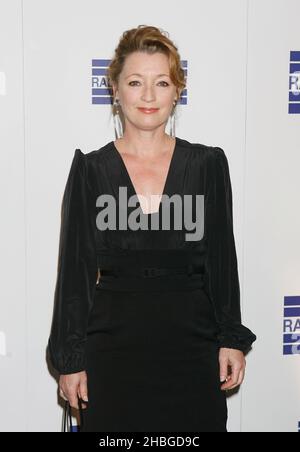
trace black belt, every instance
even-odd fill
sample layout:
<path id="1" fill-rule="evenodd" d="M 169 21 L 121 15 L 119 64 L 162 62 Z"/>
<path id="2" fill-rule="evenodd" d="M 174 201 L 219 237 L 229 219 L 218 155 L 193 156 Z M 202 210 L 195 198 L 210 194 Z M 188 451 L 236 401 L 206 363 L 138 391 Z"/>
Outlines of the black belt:
<path id="1" fill-rule="evenodd" d="M 130 268 L 124 267 L 116 267 L 112 269 L 108 269 L 102 268 L 100 271 L 102 276 L 113 276 L 117 277 L 122 276 L 138 276 L 144 278 L 153 278 L 162 276 L 166 276 L 184 274 L 191 275 L 193 272 L 193 267 L 190 263 L 190 265 L 186 266 L 172 268 L 154 267 L 144 267 L 140 268 L 128 267 Z"/>
<path id="2" fill-rule="evenodd" d="M 121 250 L 117 251 L 103 250 L 98 253 L 98 266 L 100 273 L 97 289 L 142 291 L 157 290 L 184 290 L 204 287 L 204 268 L 203 253 L 187 249 L 171 250 L 165 249 L 146 249 L 144 250 Z"/>

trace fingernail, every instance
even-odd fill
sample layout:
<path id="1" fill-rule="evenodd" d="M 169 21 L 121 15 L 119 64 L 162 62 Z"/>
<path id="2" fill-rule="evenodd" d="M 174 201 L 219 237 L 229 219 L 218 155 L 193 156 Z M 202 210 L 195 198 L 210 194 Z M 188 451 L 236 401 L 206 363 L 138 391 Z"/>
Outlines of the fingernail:
<path id="1" fill-rule="evenodd" d="M 220 382 L 222 382 L 222 383 L 226 381 L 226 377 L 222 376 L 220 378 Z"/>
<path id="2" fill-rule="evenodd" d="M 88 402 L 88 400 L 87 396 L 84 396 L 83 399 L 83 401 Z"/>

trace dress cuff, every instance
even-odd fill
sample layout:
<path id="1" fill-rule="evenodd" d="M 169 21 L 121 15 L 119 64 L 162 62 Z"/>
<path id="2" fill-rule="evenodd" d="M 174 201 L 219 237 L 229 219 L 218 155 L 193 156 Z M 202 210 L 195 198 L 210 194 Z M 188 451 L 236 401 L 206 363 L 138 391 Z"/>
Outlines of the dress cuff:
<path id="1" fill-rule="evenodd" d="M 48 351 L 51 363 L 55 369 L 60 375 L 64 375 L 76 373 L 86 370 L 86 360 L 85 353 L 80 351 L 73 352 L 67 353 L 55 354 L 57 353 L 52 353 L 51 348 L 51 343 L 48 343 Z"/>
<path id="2" fill-rule="evenodd" d="M 218 335 L 218 340 L 220 348 L 227 348 L 236 349 L 241 351 L 245 353 L 249 351 L 253 342 L 256 340 L 256 336 L 251 330 L 244 326 L 240 324 L 241 325 L 236 325 L 229 327 L 223 328 Z"/>

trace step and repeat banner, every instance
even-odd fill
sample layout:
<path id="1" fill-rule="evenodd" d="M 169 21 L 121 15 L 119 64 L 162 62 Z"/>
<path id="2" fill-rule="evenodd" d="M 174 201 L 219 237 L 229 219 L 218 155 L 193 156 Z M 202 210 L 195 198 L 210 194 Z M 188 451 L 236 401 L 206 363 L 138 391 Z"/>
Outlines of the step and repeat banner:
<path id="1" fill-rule="evenodd" d="M 0 353 L 1 390 L 0 399 L 0 431 L 60 431 L 63 406 L 57 394 L 57 383 L 46 359 L 46 347 L 51 323 L 56 276 L 62 195 L 75 149 L 80 148 L 85 154 L 115 139 L 106 69 L 123 32 L 140 24 L 153 25 L 165 30 L 178 48 L 186 75 L 187 85 L 177 109 L 176 136 L 193 142 L 222 147 L 228 158 L 232 183 L 234 224 L 240 279 L 243 323 L 256 333 L 257 339 L 247 357 L 246 379 L 240 389 L 228 397 L 229 432 L 297 432 L 300 428 L 300 225 L 299 195 L 300 191 L 300 69 L 299 0 L 202 0 L 180 4 L 155 0 L 142 5 L 138 0 L 116 1 L 111 5 L 99 0 L 24 0 L 0 1 L 0 137 L 1 187 L 0 198 L 2 209 L 0 237 L 1 250 Z"/>

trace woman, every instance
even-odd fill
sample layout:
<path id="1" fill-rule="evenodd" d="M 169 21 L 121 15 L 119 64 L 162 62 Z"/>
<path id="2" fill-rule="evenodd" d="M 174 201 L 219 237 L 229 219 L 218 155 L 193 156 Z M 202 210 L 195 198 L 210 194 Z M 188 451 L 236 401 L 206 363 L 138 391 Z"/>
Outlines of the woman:
<path id="1" fill-rule="evenodd" d="M 83 431 L 113 432 L 118 431 L 225 432 L 227 419 L 226 391 L 242 384 L 245 370 L 245 353 L 257 337 L 241 323 L 238 272 L 232 220 L 232 193 L 227 159 L 222 148 L 191 143 L 174 135 L 174 116 L 176 105 L 185 86 L 184 74 L 176 47 L 159 28 L 148 26 L 140 26 L 124 33 L 110 65 L 108 74 L 112 83 L 118 138 L 95 151 L 85 154 L 76 149 L 64 194 L 58 275 L 55 294 L 55 306 L 49 342 L 49 352 L 53 364 L 60 374 L 60 395 L 78 409 L 78 397 L 83 400 Z M 190 232 L 191 220 L 197 216 L 204 226 L 194 236 Z M 167 135 L 164 128 L 171 116 L 171 134 Z M 162 220 L 167 215 L 169 220 L 167 229 L 161 228 Z M 178 229 L 178 220 L 189 219 Z M 174 204 L 166 202 L 174 195 Z"/>

